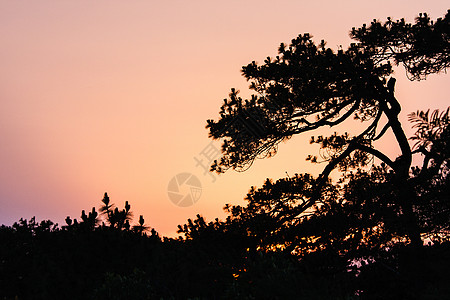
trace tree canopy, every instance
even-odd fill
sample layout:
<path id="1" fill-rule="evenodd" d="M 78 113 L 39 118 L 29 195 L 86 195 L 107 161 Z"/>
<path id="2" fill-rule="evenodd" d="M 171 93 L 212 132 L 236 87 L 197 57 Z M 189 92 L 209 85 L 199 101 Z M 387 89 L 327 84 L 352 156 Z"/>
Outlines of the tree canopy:
<path id="1" fill-rule="evenodd" d="M 444 71 L 450 66 L 449 58 L 450 54 L 449 37 L 449 25 L 450 19 L 448 11 L 444 18 L 439 18 L 433 22 L 426 13 L 418 15 L 415 24 L 406 23 L 404 19 L 394 21 L 390 18 L 383 24 L 375 20 L 368 26 L 364 26 L 358 29 L 353 28 L 350 35 L 356 40 L 366 49 L 372 52 L 372 57 L 377 63 L 389 60 L 396 64 L 403 64 L 411 80 L 416 80 L 425 79 L 427 75 Z"/>
<path id="2" fill-rule="evenodd" d="M 445 71 L 449 64 L 449 50 L 450 14 L 448 11 L 445 18 L 432 22 L 426 13 L 419 15 L 414 24 L 389 19 L 384 23 L 374 20 L 370 25 L 352 29 L 350 36 L 356 40 L 347 50 L 332 51 L 323 41 L 317 46 L 309 34 L 300 35 L 288 45 L 282 43 L 275 58 L 268 57 L 262 65 L 253 62 L 242 68 L 243 75 L 250 83 L 250 89 L 255 92 L 250 99 L 242 99 L 233 88 L 228 99 L 224 100 L 218 121 L 207 120 L 207 128 L 212 139 L 223 139 L 222 157 L 211 166 L 211 170 L 223 172 L 231 168 L 240 171 L 245 170 L 258 158 L 274 155 L 280 142 L 299 134 L 316 130 L 323 127 L 333 127 L 353 118 L 367 124 L 361 132 L 355 135 L 333 133 L 328 136 L 311 137 L 311 143 L 317 143 L 323 151 L 322 159 L 328 163 L 316 179 L 305 175 L 288 178 L 278 184 L 279 195 L 274 197 L 272 206 L 266 210 L 278 213 L 280 206 L 285 206 L 282 221 L 287 215 L 290 222 L 319 202 L 325 202 L 329 175 L 335 169 L 348 170 L 366 167 L 374 157 L 382 162 L 383 174 L 393 172 L 390 181 L 401 188 L 396 194 L 399 215 L 403 220 L 408 238 L 415 245 L 421 245 L 421 234 L 413 206 L 418 194 L 413 192 L 414 175 L 411 171 L 412 155 L 419 152 L 426 155 L 421 173 L 440 172 L 443 161 L 437 162 L 435 168 L 428 165 L 433 154 L 424 150 L 423 145 L 413 152 L 398 117 L 401 106 L 395 95 L 395 79 L 392 75 L 394 64 L 403 64 L 411 80 L 421 79 L 430 74 Z M 393 133 L 401 151 L 399 157 L 391 158 L 374 147 L 374 142 L 381 139 L 389 130 Z M 250 192 L 248 209 L 253 208 L 254 196 L 273 191 L 273 184 L 266 183 L 260 192 Z M 419 130 L 416 137 L 422 144 L 431 143 Z M 307 159 L 317 163 L 317 157 L 311 155 Z M 447 122 L 447 117 L 441 116 L 442 124 Z M 285 194 L 289 201 L 284 201 L 280 194 Z M 309 181 L 305 187 L 305 178 Z"/>

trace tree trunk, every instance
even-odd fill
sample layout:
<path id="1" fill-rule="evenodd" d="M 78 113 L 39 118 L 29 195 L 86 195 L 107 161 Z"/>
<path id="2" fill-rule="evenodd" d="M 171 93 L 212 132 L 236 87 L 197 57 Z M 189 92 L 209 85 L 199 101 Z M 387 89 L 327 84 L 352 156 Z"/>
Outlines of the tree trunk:
<path id="1" fill-rule="evenodd" d="M 414 212 L 413 205 L 417 196 L 408 181 L 410 176 L 409 173 L 412 162 L 412 151 L 405 133 L 398 118 L 398 116 L 401 110 L 401 107 L 394 95 L 395 78 L 391 78 L 388 83 L 386 89 L 381 89 L 382 93 L 381 98 L 385 100 L 380 101 L 381 108 L 387 117 L 390 126 L 393 132 L 401 151 L 401 155 L 394 161 L 394 171 L 396 175 L 399 193 L 399 203 L 401 207 L 404 220 L 405 231 L 409 238 L 413 247 L 420 247 L 424 245 L 421 239 L 420 229 L 417 218 Z"/>
<path id="2" fill-rule="evenodd" d="M 419 248 L 423 246 L 423 242 L 421 236 L 420 228 L 418 224 L 418 220 L 413 208 L 413 204 L 416 202 L 415 199 L 417 196 L 414 191 L 412 187 L 410 187 L 407 180 L 400 180 L 399 183 L 399 203 L 401 207 L 404 219 L 404 224 L 406 233 L 410 239 L 411 245 L 415 248 Z"/>

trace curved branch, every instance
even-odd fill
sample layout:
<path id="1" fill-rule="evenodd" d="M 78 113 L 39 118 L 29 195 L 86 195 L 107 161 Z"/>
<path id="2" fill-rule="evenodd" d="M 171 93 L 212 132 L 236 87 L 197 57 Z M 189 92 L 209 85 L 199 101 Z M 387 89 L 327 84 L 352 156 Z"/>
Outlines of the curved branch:
<path id="1" fill-rule="evenodd" d="M 342 116 L 338 119 L 334 121 L 328 121 L 337 115 L 343 109 L 350 104 L 351 104 L 351 102 L 347 103 L 346 104 L 339 107 L 332 113 L 331 113 L 325 117 L 316 122 L 312 123 L 303 118 L 299 121 L 301 121 L 308 124 L 309 125 L 295 130 L 285 135 L 288 135 L 297 134 L 309 131 L 314 130 L 322 126 L 326 126 L 327 125 L 331 127 L 336 125 L 339 124 L 347 119 L 358 107 L 360 103 L 360 100 L 356 100 L 354 104 L 352 106 L 349 111 L 348 111 Z"/>
<path id="2" fill-rule="evenodd" d="M 361 101 L 359 100 L 357 100 L 351 108 L 341 117 L 338 120 L 334 121 L 326 121 L 324 125 L 328 125 L 331 127 L 339 124 L 344 121 L 353 114 L 353 113 L 359 106 Z M 340 110 L 344 108 L 345 106 L 340 109 L 339 108 L 338 114 Z"/>
<path id="3" fill-rule="evenodd" d="M 358 135 L 357 139 L 359 139 L 363 137 L 376 128 L 380 119 L 381 119 L 382 114 L 382 110 L 379 110 L 373 122 L 368 126 L 366 130 L 365 130 L 360 134 Z"/>
<path id="4" fill-rule="evenodd" d="M 389 128 L 390 126 L 389 121 L 383 128 L 377 136 L 373 138 L 373 141 L 375 141 L 381 138 L 386 132 Z"/>
<path id="5" fill-rule="evenodd" d="M 368 146 L 358 144 L 356 147 L 356 149 L 367 152 L 368 153 L 374 156 L 379 159 L 385 163 L 391 168 L 394 170 L 395 170 L 395 163 L 388 157 L 384 154 L 378 150 L 375 149 Z"/>
<path id="6" fill-rule="evenodd" d="M 373 148 L 354 142 L 350 142 L 349 146 L 336 158 L 327 165 L 319 176 L 317 181 L 317 185 L 309 201 L 305 201 L 300 207 L 296 207 L 297 215 L 300 214 L 313 205 L 320 197 L 321 191 L 328 178 L 330 174 L 336 167 L 340 163 L 352 153 L 353 151 L 358 150 L 364 151 L 376 157 L 385 163 L 391 168 L 395 170 L 395 163 L 391 159 L 381 152 Z"/>

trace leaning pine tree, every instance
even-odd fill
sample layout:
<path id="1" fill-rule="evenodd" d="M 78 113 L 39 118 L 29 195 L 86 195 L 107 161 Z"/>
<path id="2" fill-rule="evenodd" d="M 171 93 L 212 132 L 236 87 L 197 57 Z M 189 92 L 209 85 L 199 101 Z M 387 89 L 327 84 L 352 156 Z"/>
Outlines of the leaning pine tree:
<path id="1" fill-rule="evenodd" d="M 409 116 L 418 129 L 415 139 L 418 143 L 412 149 L 399 119 L 401 106 L 395 95 L 395 81 L 392 65 L 404 65 L 410 81 L 425 79 L 427 75 L 444 71 L 450 66 L 450 12 L 433 22 L 426 13 L 418 16 L 414 24 L 389 19 L 385 22 L 373 21 L 370 25 L 352 29 L 351 36 L 355 41 L 347 50 L 333 51 L 322 42 L 317 46 L 308 34 L 300 35 L 288 45 L 280 44 L 278 57 L 266 59 L 262 65 L 253 62 L 242 68 L 242 72 L 254 93 L 250 99 L 242 99 L 234 88 L 221 107 L 219 120 L 207 120 L 210 138 L 223 140 L 221 158 L 211 166 L 211 171 L 222 172 L 231 169 L 242 171 L 249 167 L 255 159 L 274 155 L 280 142 L 288 140 L 294 135 L 308 133 L 324 127 L 334 127 L 353 118 L 367 124 L 361 132 L 355 135 L 334 133 L 328 136 L 311 137 L 311 142 L 320 145 L 326 165 L 318 178 L 308 174 L 300 174 L 273 182 L 268 180 L 260 190 L 252 188 L 247 196 L 248 206 L 227 206 L 234 220 L 246 225 L 248 234 L 258 236 L 261 249 L 281 246 L 292 251 L 308 251 L 331 247 L 339 241 L 341 248 L 381 247 L 395 241 L 419 247 L 423 244 L 422 237 L 433 232 L 448 236 L 450 220 L 448 200 L 448 162 L 449 112 L 429 114 L 422 111 Z M 392 158 L 375 148 L 374 142 L 381 140 L 389 132 L 393 133 L 400 150 L 400 156 Z M 335 236 L 320 237 L 314 228 L 327 225 L 335 227 Z M 338 184 L 332 184 L 328 176 L 335 169 L 347 171 Z M 422 166 L 412 168 L 412 156 L 420 153 L 424 157 Z M 437 227 L 432 224 L 438 219 L 433 217 L 433 206 L 442 209 Z M 368 168 L 374 157 L 382 164 Z M 308 156 L 308 161 L 317 162 L 317 156 Z"/>

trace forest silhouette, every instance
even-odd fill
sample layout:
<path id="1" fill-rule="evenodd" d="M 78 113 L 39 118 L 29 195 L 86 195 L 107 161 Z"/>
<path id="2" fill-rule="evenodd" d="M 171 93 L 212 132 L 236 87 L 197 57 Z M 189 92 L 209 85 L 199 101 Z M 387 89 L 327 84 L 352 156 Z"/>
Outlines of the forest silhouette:
<path id="1" fill-rule="evenodd" d="M 354 42 L 345 50 L 332 51 L 324 41 L 316 45 L 309 34 L 300 35 L 287 44 L 282 43 L 275 58 L 268 57 L 262 64 L 252 62 L 241 69 L 254 94 L 248 99 L 242 99 L 234 88 L 221 106 L 218 120 L 208 120 L 206 127 L 211 138 L 222 141 L 222 155 L 211 167 L 211 171 L 220 173 L 230 169 L 244 171 L 257 159 L 275 155 L 279 144 L 299 134 L 308 134 L 329 127 L 330 135 L 312 136 L 310 142 L 319 145 L 320 153 L 308 155 L 307 160 L 325 165 L 319 176 L 301 173 L 276 180 L 267 179 L 260 188 L 252 187 L 245 198 L 246 206 L 226 204 L 224 208 L 228 215 L 225 220 L 206 221 L 200 214 L 178 227 L 179 238 L 162 237 L 140 217 L 134 226 L 131 204 L 126 201 L 123 208 L 115 206 L 106 192 L 97 211 L 95 207 L 87 213 L 83 210 L 79 219 L 67 217 L 61 227 L 49 220 L 39 222 L 21 219 L 11 226 L 0 226 L 0 299 L 446 299 L 450 297 L 450 192 L 449 188 L 450 134 L 450 109 L 409 113 L 409 120 L 416 133 L 408 138 L 399 119 L 402 102 L 395 97 L 394 66 L 402 65 L 411 81 L 422 80 L 443 72 L 450 66 L 450 10 L 445 17 L 432 21 L 427 14 L 420 14 L 412 24 L 399 20 L 375 21 L 350 31 Z M 374 146 L 392 133 L 401 153 L 393 159 Z M 360 133 L 337 133 L 334 128 L 350 121 L 365 125 Z M 329 174 L 340 171 L 339 181 L 332 181 Z M 412 164 L 414 156 L 420 157 L 420 165 Z"/>

